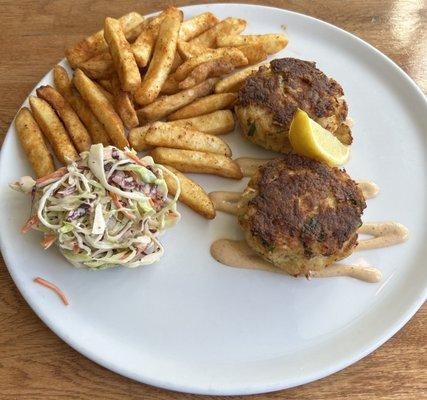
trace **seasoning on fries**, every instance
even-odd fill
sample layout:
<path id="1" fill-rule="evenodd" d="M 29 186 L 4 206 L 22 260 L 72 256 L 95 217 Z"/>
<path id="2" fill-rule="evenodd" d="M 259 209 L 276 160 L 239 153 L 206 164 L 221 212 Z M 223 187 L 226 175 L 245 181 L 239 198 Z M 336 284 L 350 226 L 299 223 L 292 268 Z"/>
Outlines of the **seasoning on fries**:
<path id="1" fill-rule="evenodd" d="M 150 126 L 145 136 L 145 141 L 149 146 L 156 147 L 164 147 L 191 150 L 200 151 L 210 153 L 221 154 L 230 157 L 232 153 L 230 148 L 223 140 L 216 136 L 207 134 L 190 128 L 160 122 L 156 122 Z"/>
<path id="2" fill-rule="evenodd" d="M 160 92 L 163 84 L 166 80 L 173 63 L 179 31 L 183 16 L 182 11 L 175 8 L 169 8 L 163 20 L 160 25 L 159 30 L 158 39 L 155 46 L 153 56 L 146 74 L 141 85 L 135 92 L 135 99 L 139 104 L 144 105 L 150 104 L 156 99 Z"/>
<path id="3" fill-rule="evenodd" d="M 79 69 L 75 71 L 74 80 L 74 84 L 95 115 L 102 124 L 107 132 L 112 143 L 119 148 L 122 149 L 129 145 L 129 144 L 126 138 L 123 124 L 120 118 L 115 111 L 112 105 L 100 90 L 97 85 L 88 78 L 84 73 L 84 72 Z"/>
<path id="4" fill-rule="evenodd" d="M 89 107 L 81 97 L 72 91 L 72 84 L 65 69 L 57 64 L 54 69 L 54 83 L 56 88 L 71 105 L 74 110 L 89 132 L 93 144 L 100 143 L 107 147 L 110 143 L 108 135 L 103 126 L 92 112 Z"/>
<path id="5" fill-rule="evenodd" d="M 78 159 L 78 154 L 71 141 L 62 123 L 53 109 L 45 100 L 31 95 L 29 99 L 32 113 L 36 122 L 51 145 L 54 152 L 58 160 L 63 164 L 67 164 Z"/>
<path id="6" fill-rule="evenodd" d="M 181 191 L 179 198 L 179 200 L 204 217 L 208 219 L 214 219 L 216 214 L 214 206 L 210 198 L 201 186 L 171 166 L 165 165 L 165 167 L 175 174 L 180 183 Z M 176 181 L 167 174 L 165 174 L 164 178 L 168 187 L 168 191 L 171 195 L 175 195 L 177 188 Z"/>
<path id="7" fill-rule="evenodd" d="M 158 120 L 185 106 L 200 97 L 205 96 L 212 92 L 216 82 L 217 82 L 217 78 L 211 78 L 197 85 L 192 88 L 184 90 L 173 95 L 162 97 L 142 109 L 137 110 L 138 117 L 141 124 L 152 121 Z"/>
<path id="8" fill-rule="evenodd" d="M 214 94 L 201 98 L 186 106 L 169 115 L 168 118 L 170 120 L 174 120 L 188 118 L 210 113 L 214 111 L 224 109 L 230 107 L 235 101 L 238 96 L 234 93 L 221 93 L 217 94 Z"/>
<path id="9" fill-rule="evenodd" d="M 217 37 L 221 35 L 236 35 L 242 32 L 246 27 L 246 21 L 242 19 L 237 18 L 229 17 L 214 26 L 200 35 L 190 41 L 190 43 L 200 46 L 210 48 L 216 48 Z"/>
<path id="10" fill-rule="evenodd" d="M 104 25 L 104 37 L 109 47 L 109 51 L 120 81 L 121 87 L 124 91 L 131 92 L 135 91 L 141 84 L 141 78 L 138 67 L 134 58 L 130 45 L 127 41 L 123 32 L 119 21 L 113 18 L 106 18 Z"/>
<path id="11" fill-rule="evenodd" d="M 217 93 L 232 92 L 236 92 L 241 86 L 247 77 L 248 77 L 259 69 L 260 65 L 255 65 L 257 66 L 252 66 L 239 71 L 218 81 L 215 87 L 215 92 Z M 263 65 L 268 66 L 268 63 Z"/>
<path id="12" fill-rule="evenodd" d="M 49 174 L 55 171 L 55 168 L 52 155 L 50 153 L 46 145 L 41 131 L 28 108 L 24 107 L 18 113 L 15 120 L 16 129 L 20 142 L 37 178 L 39 178 Z"/>
<path id="13" fill-rule="evenodd" d="M 288 43 L 288 39 L 284 35 L 280 34 L 266 34 L 264 35 L 222 35 L 217 37 L 217 41 L 216 43 L 218 47 L 236 47 L 244 45 L 253 44 L 261 44 L 264 50 L 269 54 L 273 54 L 278 52 L 285 48 Z"/>
<path id="14" fill-rule="evenodd" d="M 37 96 L 47 101 L 56 112 L 62 121 L 74 145 L 78 152 L 87 151 L 91 145 L 91 139 L 87 130 L 67 100 L 57 91 L 53 87 L 49 86 L 41 86 L 36 90 Z"/>
<path id="15" fill-rule="evenodd" d="M 108 47 L 107 43 L 105 42 L 103 29 L 101 30 L 77 43 L 77 44 L 66 51 L 66 56 L 68 61 L 73 68 L 80 67 L 82 63 L 97 55 L 107 51 Z M 141 15 L 135 12 L 131 12 L 119 18 L 119 20 L 127 40 L 133 42 L 139 34 L 144 19 Z"/>
<path id="16" fill-rule="evenodd" d="M 172 126 L 178 126 L 197 130 L 208 134 L 215 135 L 220 135 L 228 133 L 233 131 L 235 127 L 235 123 L 232 111 L 230 110 L 220 110 L 207 114 L 203 115 L 185 119 L 181 119 L 168 122 L 166 123 Z"/>
<path id="17" fill-rule="evenodd" d="M 240 179 L 243 177 L 242 172 L 238 164 L 234 162 L 231 158 L 222 155 L 197 151 L 165 148 L 159 147 L 151 150 L 150 154 L 156 162 L 172 166 L 182 172 L 190 172 L 206 174 L 212 174 L 229 178 Z"/>

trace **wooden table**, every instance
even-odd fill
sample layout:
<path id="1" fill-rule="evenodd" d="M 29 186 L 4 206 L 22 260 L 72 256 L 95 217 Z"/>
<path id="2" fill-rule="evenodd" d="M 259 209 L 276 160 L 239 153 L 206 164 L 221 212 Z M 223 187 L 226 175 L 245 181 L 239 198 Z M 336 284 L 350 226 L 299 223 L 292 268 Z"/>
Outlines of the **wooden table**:
<path id="1" fill-rule="evenodd" d="M 77 353 L 52 333 L 29 308 L 15 287 L 2 260 L 0 261 L 0 399 L 36 400 L 41 399 L 101 399 L 105 400 L 134 399 L 156 400 L 163 399 L 193 399 L 199 396 L 174 393 L 140 384 L 115 374 L 99 366 Z M 87 0 L 27 1 L 1 1 L 0 22 L 2 33 L 0 44 L 0 130 L 2 139 L 24 98 L 45 73 L 64 56 L 64 49 L 82 37 L 99 29 L 105 16 L 117 16 L 134 9 L 143 14 L 158 10 L 171 2 L 166 0 L 148 1 L 122 1 L 110 2 Z M 427 307 L 424 306 L 402 330 L 378 350 L 358 363 L 332 376 L 307 385 L 276 393 L 251 397 L 255 399 L 401 399 L 427 399 Z M 426 93 L 427 89 L 427 56 L 427 6 L 424 0 L 401 1 L 361 0 L 356 2 L 335 0 L 313 1 L 293 1 L 270 0 L 266 1 L 249 1 L 288 9 L 311 15 L 334 24 L 355 34 L 372 44 L 400 65 Z M 196 4 L 201 1 L 178 1 L 177 5 Z"/>

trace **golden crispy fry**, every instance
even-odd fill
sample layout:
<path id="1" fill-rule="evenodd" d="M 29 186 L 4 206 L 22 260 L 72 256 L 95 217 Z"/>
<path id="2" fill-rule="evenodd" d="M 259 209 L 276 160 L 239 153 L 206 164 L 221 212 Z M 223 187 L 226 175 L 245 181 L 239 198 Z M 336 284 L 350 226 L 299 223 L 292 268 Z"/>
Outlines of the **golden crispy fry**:
<path id="1" fill-rule="evenodd" d="M 169 95 L 174 94 L 180 91 L 181 90 L 179 87 L 180 82 L 176 80 L 173 76 L 173 75 L 174 74 L 170 75 L 169 76 L 164 83 L 161 90 L 161 94 L 164 94 Z"/>
<path id="2" fill-rule="evenodd" d="M 259 44 L 249 44 L 237 47 L 246 56 L 249 65 L 253 65 L 261 62 L 262 61 L 266 60 L 266 59 L 268 55 L 267 51 L 265 50 L 263 44 L 257 43 Z"/>
<path id="3" fill-rule="evenodd" d="M 113 63 L 121 84 L 121 87 L 124 91 L 131 92 L 135 91 L 141 84 L 141 78 L 139 70 L 130 47 L 121 28 L 120 22 L 116 19 L 107 17 L 104 24 L 104 38 L 108 44 Z"/>
<path id="4" fill-rule="evenodd" d="M 155 147 L 164 147 L 191 150 L 220 154 L 227 156 L 231 156 L 231 151 L 229 146 L 222 140 L 216 136 L 207 134 L 190 128 L 181 127 L 161 122 L 157 122 L 152 124 L 145 136 L 145 142 L 149 145 Z"/>
<path id="5" fill-rule="evenodd" d="M 190 73 L 183 81 L 178 84 L 179 89 L 187 89 L 194 86 L 199 83 L 204 81 L 210 77 L 219 77 L 223 75 L 228 74 L 234 70 L 234 65 L 230 62 L 225 59 L 221 58 L 208 61 L 194 68 Z"/>
<path id="6" fill-rule="evenodd" d="M 157 163 L 169 165 L 177 169 L 182 172 L 190 172 L 216 175 L 236 179 L 241 179 L 243 176 L 239 166 L 230 158 L 222 155 L 197 151 L 165 148 L 159 147 L 151 150 L 150 154 Z"/>
<path id="7" fill-rule="evenodd" d="M 23 107 L 18 113 L 15 120 L 16 131 L 21 144 L 34 171 L 37 179 L 55 171 L 55 168 L 52 155 L 50 153 L 46 145 L 41 131 L 28 108 Z"/>
<path id="8" fill-rule="evenodd" d="M 96 55 L 93 57 L 81 63 L 79 68 L 89 77 L 92 79 L 107 79 L 111 77 L 115 72 L 114 67 L 110 53 L 108 51 Z"/>
<path id="9" fill-rule="evenodd" d="M 211 51 L 204 53 L 199 56 L 190 59 L 183 63 L 168 79 L 174 79 L 178 81 L 184 80 L 194 68 L 204 63 L 212 60 L 221 58 L 237 67 L 247 65 L 248 61 L 246 57 L 239 49 L 235 48 L 222 48 L 220 49 L 215 49 Z"/>
<path id="10" fill-rule="evenodd" d="M 176 50 L 173 61 L 170 71 L 170 73 L 171 73 L 175 72 L 178 67 L 183 63 L 183 60 L 179 53 Z"/>
<path id="11" fill-rule="evenodd" d="M 166 124 L 173 126 L 177 126 L 190 129 L 195 129 L 202 132 L 213 135 L 220 135 L 228 133 L 234 130 L 235 126 L 235 123 L 232 111 L 228 110 L 219 110 L 208 114 L 199 116 L 191 118 L 171 121 Z"/>
<path id="12" fill-rule="evenodd" d="M 175 55 L 177 39 L 182 19 L 182 11 L 175 8 L 169 8 L 159 28 L 159 32 L 154 51 L 153 56 L 146 74 L 141 85 L 135 93 L 135 99 L 139 104 L 144 105 L 150 104 L 157 98 L 166 79 L 171 69 Z"/>
<path id="13" fill-rule="evenodd" d="M 44 100 L 30 95 L 29 101 L 34 118 L 45 136 L 48 140 L 58 160 L 62 163 L 66 164 L 71 162 L 77 160 L 78 156 L 77 152 L 72 143 L 62 123 L 50 105 Z"/>
<path id="14" fill-rule="evenodd" d="M 171 114 L 168 116 L 168 120 L 174 120 L 194 117 L 210 113 L 217 110 L 221 110 L 229 107 L 233 104 L 237 97 L 236 93 L 221 93 L 219 94 L 214 94 L 201 98 Z"/>
<path id="15" fill-rule="evenodd" d="M 123 124 L 120 118 L 115 111 L 112 105 L 100 90 L 98 86 L 85 75 L 79 68 L 75 73 L 74 79 L 74 83 L 84 100 L 88 103 L 92 111 L 98 119 L 103 125 L 108 134 L 111 141 L 114 145 L 121 149 L 129 145 L 129 144 L 126 138 Z"/>
<path id="16" fill-rule="evenodd" d="M 214 26 L 200 35 L 190 41 L 190 43 L 200 46 L 211 48 L 215 48 L 216 46 L 217 37 L 221 35 L 236 35 L 240 33 L 245 29 L 246 25 L 246 21 L 242 19 L 237 18 L 229 17 Z"/>
<path id="17" fill-rule="evenodd" d="M 183 60 L 188 60 L 195 57 L 199 56 L 204 53 L 212 51 L 213 49 L 198 45 L 192 44 L 188 42 L 180 41 L 178 41 L 177 48 L 177 52 L 179 53 Z"/>
<path id="18" fill-rule="evenodd" d="M 241 86 L 247 77 L 251 75 L 259 69 L 260 65 L 256 65 L 254 66 L 248 67 L 218 81 L 215 87 L 215 92 L 217 93 L 232 92 L 236 92 Z M 267 65 L 269 64 L 264 64 Z"/>
<path id="19" fill-rule="evenodd" d="M 100 143 L 107 147 L 110 143 L 108 135 L 103 126 L 96 117 L 81 97 L 72 91 L 72 84 L 65 69 L 57 64 L 54 69 L 54 82 L 57 89 L 62 95 L 71 105 L 87 129 L 91 137 L 93 144 Z"/>
<path id="20" fill-rule="evenodd" d="M 165 167 L 176 175 L 180 183 L 181 193 L 178 200 L 185 204 L 198 213 L 208 219 L 212 219 L 215 218 L 216 212 L 213 204 L 206 192 L 195 182 L 171 166 L 165 165 Z M 176 195 L 177 188 L 176 181 L 169 174 L 165 173 L 163 175 L 168 188 L 168 192 L 172 195 Z"/>
<path id="21" fill-rule="evenodd" d="M 131 99 L 129 93 L 122 90 L 119 79 L 116 74 L 111 80 L 114 97 L 114 107 L 117 112 L 122 120 L 126 128 L 130 129 L 135 127 L 139 124 L 137 115 Z"/>
<path id="22" fill-rule="evenodd" d="M 151 58 L 152 54 L 158 35 L 160 25 L 163 20 L 165 16 L 165 12 L 162 12 L 161 14 L 155 17 L 148 22 L 143 28 L 141 33 L 135 41 L 131 46 L 131 48 L 138 66 L 142 68 L 146 66 Z"/>
<path id="23" fill-rule="evenodd" d="M 149 124 L 144 126 L 131 129 L 129 133 L 129 138 L 130 146 L 137 151 L 143 151 L 151 148 L 152 147 L 148 145 L 145 140 L 146 135 L 151 126 L 151 124 Z"/>
<path id="24" fill-rule="evenodd" d="M 99 91 L 103 94 L 112 105 L 114 104 L 114 96 L 102 86 L 98 83 L 98 82 L 94 81 L 93 82 L 97 87 Z"/>
<path id="25" fill-rule="evenodd" d="M 50 86 L 41 86 L 36 90 L 37 96 L 47 101 L 56 112 L 62 121 L 75 147 L 79 153 L 88 150 L 91 145 L 91 139 L 89 134 L 70 104 L 60 93 Z"/>
<path id="26" fill-rule="evenodd" d="M 288 39 L 284 35 L 280 34 L 267 34 L 263 35 L 227 35 L 229 36 L 222 35 L 217 37 L 217 47 L 236 47 L 249 44 L 262 44 L 263 48 L 268 54 L 272 54 L 276 53 L 285 48 L 288 43 Z"/>
<path id="27" fill-rule="evenodd" d="M 205 96 L 212 92 L 214 86 L 217 81 L 217 78 L 211 78 L 191 88 L 169 96 L 164 96 L 145 107 L 136 111 L 141 125 L 151 121 L 155 121 L 160 119 L 188 104 L 200 97 Z"/>
<path id="28" fill-rule="evenodd" d="M 77 43 L 74 47 L 69 48 L 66 52 L 66 56 L 72 68 L 77 68 L 84 62 L 97 55 L 108 51 L 108 46 L 104 38 L 104 32 L 101 30 Z M 138 36 L 142 28 L 143 18 L 141 15 L 135 12 L 131 12 L 119 18 L 120 23 L 127 40 L 132 41 Z"/>
<path id="29" fill-rule="evenodd" d="M 183 22 L 180 29 L 179 36 L 179 41 L 188 41 L 192 39 L 206 31 L 216 25 L 219 21 L 215 15 L 210 12 L 206 12 L 191 18 Z"/>
<path id="30" fill-rule="evenodd" d="M 112 82 L 112 78 L 108 79 L 101 79 L 96 82 L 108 92 L 112 94 L 113 94 Z"/>

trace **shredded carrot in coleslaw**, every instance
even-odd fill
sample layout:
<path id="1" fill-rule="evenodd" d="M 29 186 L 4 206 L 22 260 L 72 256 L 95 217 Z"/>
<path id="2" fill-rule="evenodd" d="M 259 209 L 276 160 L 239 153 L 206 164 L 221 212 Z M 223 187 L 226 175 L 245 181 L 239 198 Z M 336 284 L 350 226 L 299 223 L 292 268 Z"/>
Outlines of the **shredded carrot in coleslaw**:
<path id="1" fill-rule="evenodd" d="M 50 282 L 40 277 L 38 277 L 34 279 L 34 283 L 35 282 L 52 290 L 55 292 L 64 304 L 64 305 L 68 306 L 69 304 L 67 297 L 65 295 L 57 286 Z"/>

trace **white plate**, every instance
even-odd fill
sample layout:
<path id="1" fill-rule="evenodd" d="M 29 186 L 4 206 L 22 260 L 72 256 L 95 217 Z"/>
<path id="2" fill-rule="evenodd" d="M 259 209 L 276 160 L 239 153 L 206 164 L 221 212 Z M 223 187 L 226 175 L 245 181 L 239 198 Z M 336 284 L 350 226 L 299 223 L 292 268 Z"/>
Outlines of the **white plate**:
<path id="1" fill-rule="evenodd" d="M 356 121 L 351 161 L 346 169 L 356 179 L 373 179 L 381 188 L 380 197 L 369 201 L 364 221 L 394 220 L 405 224 L 411 231 L 410 240 L 405 244 L 385 249 L 357 254 L 351 258 L 363 257 L 383 271 L 383 281 L 378 284 L 369 284 L 346 278 L 307 281 L 260 271 L 252 271 L 223 267 L 209 256 L 209 247 L 212 241 L 220 237 L 240 238 L 241 234 L 233 217 L 221 214 L 210 223 L 181 205 L 182 222 L 164 236 L 165 256 L 157 265 L 132 270 L 118 269 L 99 272 L 74 269 L 53 249 L 44 252 L 38 244 L 40 238 L 37 233 L 20 236 L 19 229 L 28 216 L 28 198 L 8 189 L 8 183 L 31 171 L 17 142 L 14 127 L 10 128 L 1 153 L 0 206 L 2 251 L 11 274 L 20 291 L 37 314 L 53 331 L 76 350 L 105 367 L 139 381 L 174 390 L 207 394 L 248 394 L 283 389 L 315 380 L 346 367 L 373 351 L 404 325 L 420 306 L 426 297 L 427 272 L 426 263 L 426 145 L 427 107 L 423 94 L 402 70 L 371 46 L 338 28 L 306 16 L 274 8 L 236 4 L 185 7 L 186 18 L 210 9 L 220 17 L 239 16 L 248 20 L 248 33 L 286 32 L 290 40 L 288 47 L 278 56 L 288 56 L 317 61 L 319 68 L 342 84 L 348 100 L 351 115 Z M 196 176 L 197 180 L 208 190 L 239 190 L 246 184 L 216 177 Z M 231 144 L 235 155 L 265 156 L 266 152 L 241 140 L 238 133 L 225 137 Z M 71 305 L 66 309 L 53 293 L 31 281 L 37 275 L 59 284 L 69 297 Z M 38 85 L 52 82 L 50 72 Z"/>

